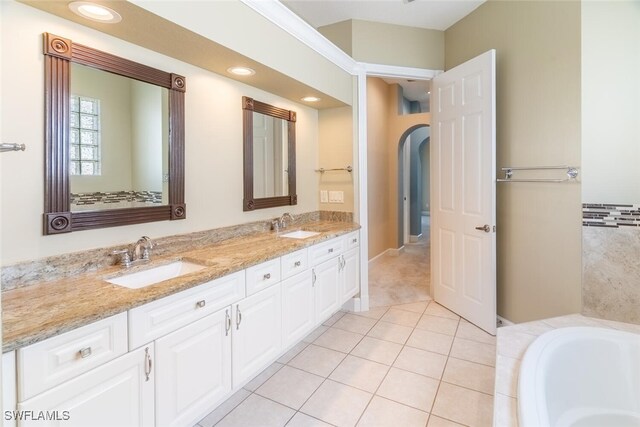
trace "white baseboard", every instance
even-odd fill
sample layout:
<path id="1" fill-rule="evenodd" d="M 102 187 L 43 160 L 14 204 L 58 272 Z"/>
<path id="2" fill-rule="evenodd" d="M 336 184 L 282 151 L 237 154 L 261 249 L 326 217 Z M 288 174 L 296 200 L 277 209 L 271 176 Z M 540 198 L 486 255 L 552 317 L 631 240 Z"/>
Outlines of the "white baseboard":
<path id="1" fill-rule="evenodd" d="M 420 238 L 422 237 L 422 233 L 420 233 L 420 234 L 416 236 L 417 235 L 410 235 L 410 243 L 417 243 Z"/>
<path id="2" fill-rule="evenodd" d="M 500 316 L 497 316 L 498 323 L 498 327 L 505 326 L 511 326 L 516 324 Z"/>
<path id="3" fill-rule="evenodd" d="M 393 248 L 389 248 L 374 257 L 368 261 L 369 263 L 370 264 L 380 258 L 387 255 L 392 256 L 397 256 L 402 252 L 404 251 L 404 246 L 401 246 L 403 247 L 397 249 Z"/>
<path id="4" fill-rule="evenodd" d="M 357 312 L 361 311 L 361 299 L 358 297 L 354 297 L 349 300 L 343 304 L 342 309 L 351 312 Z"/>

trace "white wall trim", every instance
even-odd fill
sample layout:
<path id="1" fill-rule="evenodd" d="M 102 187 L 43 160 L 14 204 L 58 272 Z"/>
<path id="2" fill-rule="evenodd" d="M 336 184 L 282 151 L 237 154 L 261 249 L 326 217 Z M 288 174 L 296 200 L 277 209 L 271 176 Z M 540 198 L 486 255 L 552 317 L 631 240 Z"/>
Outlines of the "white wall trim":
<path id="1" fill-rule="evenodd" d="M 364 67 L 367 74 L 371 76 L 403 78 L 403 77 L 417 79 L 431 79 L 442 73 L 442 70 L 436 70 L 398 66 L 381 64 L 363 63 L 359 63 Z"/>
<path id="2" fill-rule="evenodd" d="M 278 1 L 252 0 L 240 0 L 246 5 L 263 16 L 300 41 L 342 69 L 350 74 L 355 75 L 357 65 L 356 61 L 321 34 L 314 28 L 284 5 Z"/>

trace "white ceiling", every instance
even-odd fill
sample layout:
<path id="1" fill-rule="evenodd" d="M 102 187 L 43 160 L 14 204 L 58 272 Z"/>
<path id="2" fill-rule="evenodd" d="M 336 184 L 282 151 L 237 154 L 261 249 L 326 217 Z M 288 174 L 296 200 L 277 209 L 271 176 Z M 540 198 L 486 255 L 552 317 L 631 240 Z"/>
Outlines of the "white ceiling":
<path id="1" fill-rule="evenodd" d="M 422 112 L 428 112 L 429 110 L 430 94 L 428 93 L 430 90 L 430 80 L 410 80 L 398 78 L 383 78 L 384 81 L 389 84 L 399 84 L 403 89 L 403 96 L 410 101 L 417 101 L 420 103 Z"/>
<path id="2" fill-rule="evenodd" d="M 315 28 L 351 19 L 363 20 L 438 30 L 445 30 L 480 6 L 486 0 L 415 0 L 411 1 L 405 0 L 280 0 L 286 6 Z"/>

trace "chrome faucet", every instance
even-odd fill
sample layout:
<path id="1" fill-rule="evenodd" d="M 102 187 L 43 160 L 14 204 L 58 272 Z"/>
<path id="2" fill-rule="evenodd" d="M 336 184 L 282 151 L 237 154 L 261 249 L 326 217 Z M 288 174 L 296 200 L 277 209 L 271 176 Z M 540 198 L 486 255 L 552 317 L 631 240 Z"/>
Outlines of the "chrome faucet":
<path id="1" fill-rule="evenodd" d="M 288 225 L 287 221 L 287 217 L 292 223 L 294 220 L 294 216 L 287 212 L 284 212 L 281 217 L 275 219 L 271 222 L 272 228 L 276 233 L 280 231 L 281 229 L 285 229 Z"/>
<path id="2" fill-rule="evenodd" d="M 154 246 L 154 242 L 147 236 L 143 236 L 132 246 L 131 250 L 128 249 L 114 250 L 111 255 L 120 255 L 120 263 L 123 267 L 128 268 L 137 263 L 149 262 L 150 258 L 150 251 Z"/>

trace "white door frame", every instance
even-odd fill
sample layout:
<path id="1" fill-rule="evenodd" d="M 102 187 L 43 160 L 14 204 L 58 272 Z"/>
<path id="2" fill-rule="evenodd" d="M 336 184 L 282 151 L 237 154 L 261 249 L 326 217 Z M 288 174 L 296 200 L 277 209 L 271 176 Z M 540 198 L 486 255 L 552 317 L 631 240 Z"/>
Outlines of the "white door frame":
<path id="1" fill-rule="evenodd" d="M 368 202 L 367 193 L 368 189 L 367 182 L 368 171 L 367 166 L 367 76 L 429 80 L 441 73 L 443 70 L 435 70 L 365 63 L 357 63 L 355 70 L 357 77 L 357 102 L 358 146 L 353 149 L 357 151 L 358 161 L 358 179 L 357 198 L 358 202 L 356 207 L 357 219 L 363 230 L 360 237 L 360 274 L 361 288 L 359 305 L 356 309 L 364 311 L 369 310 L 368 267 Z"/>

